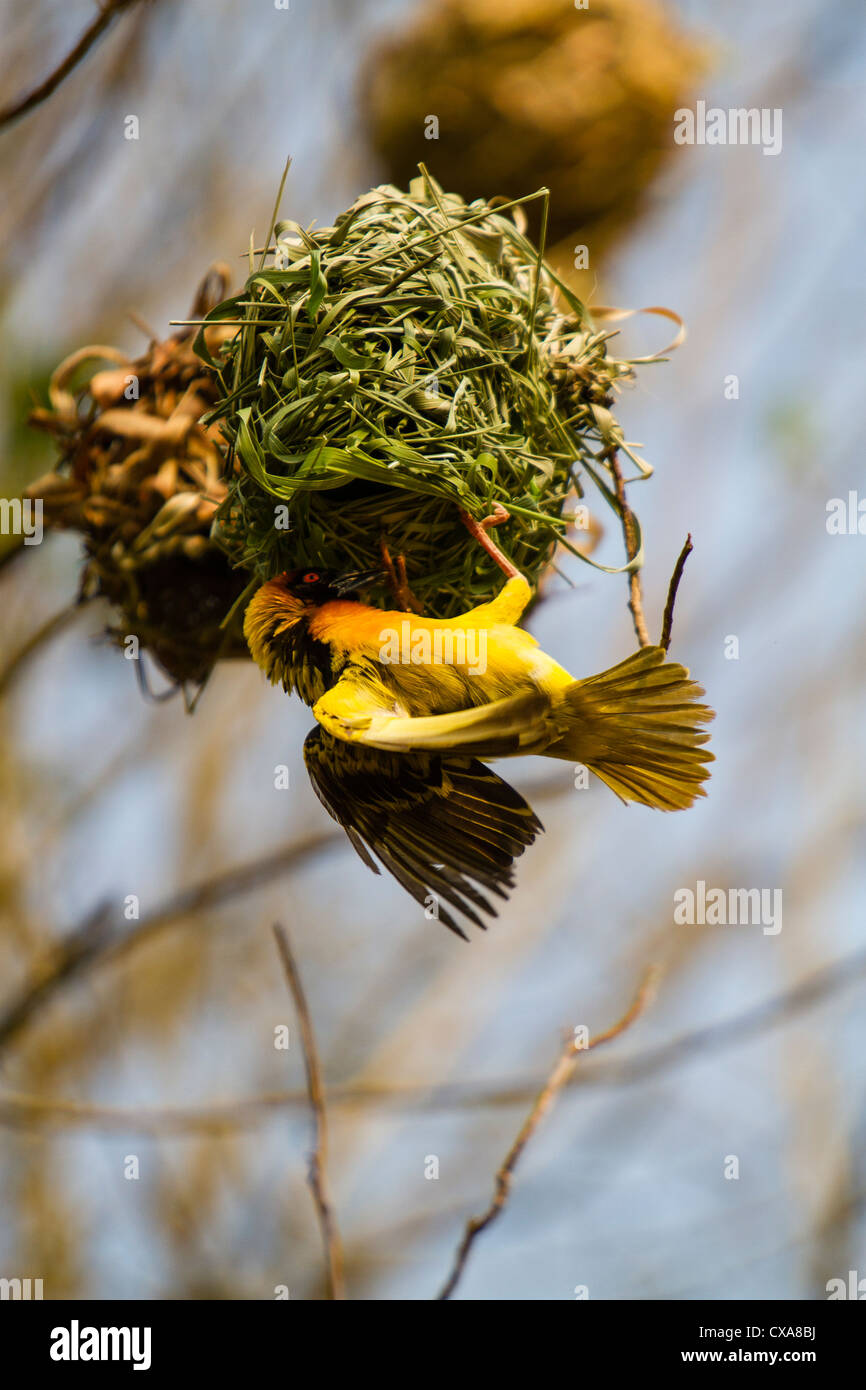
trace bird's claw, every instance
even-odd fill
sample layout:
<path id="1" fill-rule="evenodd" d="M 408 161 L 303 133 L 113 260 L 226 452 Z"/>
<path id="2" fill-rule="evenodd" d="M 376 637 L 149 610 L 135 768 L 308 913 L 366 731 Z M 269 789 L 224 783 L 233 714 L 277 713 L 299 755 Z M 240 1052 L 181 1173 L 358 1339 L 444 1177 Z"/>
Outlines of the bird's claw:
<path id="1" fill-rule="evenodd" d="M 423 606 L 413 593 L 408 582 L 405 559 L 402 554 L 398 555 L 396 561 L 396 567 L 384 538 L 379 541 L 384 566 L 388 576 L 389 585 L 397 601 L 404 611 L 409 611 L 419 614 L 423 612 Z"/>

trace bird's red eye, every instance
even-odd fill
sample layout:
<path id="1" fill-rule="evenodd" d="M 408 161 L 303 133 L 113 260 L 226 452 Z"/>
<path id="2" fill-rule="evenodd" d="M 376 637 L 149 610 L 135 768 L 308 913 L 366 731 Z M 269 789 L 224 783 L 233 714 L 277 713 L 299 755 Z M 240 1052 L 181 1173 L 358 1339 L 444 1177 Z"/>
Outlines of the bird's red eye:
<path id="1" fill-rule="evenodd" d="M 314 572 L 308 572 L 303 577 L 303 582 L 310 584 L 319 582 L 320 577 L 318 573 Z"/>

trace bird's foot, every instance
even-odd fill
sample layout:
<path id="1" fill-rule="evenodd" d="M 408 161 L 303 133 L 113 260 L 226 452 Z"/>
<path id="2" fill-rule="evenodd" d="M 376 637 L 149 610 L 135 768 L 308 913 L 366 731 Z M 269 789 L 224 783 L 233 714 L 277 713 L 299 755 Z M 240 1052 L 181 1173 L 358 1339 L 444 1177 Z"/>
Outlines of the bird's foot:
<path id="1" fill-rule="evenodd" d="M 423 613 L 423 604 L 414 596 L 408 582 L 405 559 L 402 553 L 396 557 L 396 563 L 392 558 L 386 542 L 382 539 L 380 543 L 383 564 L 387 574 L 389 585 L 399 606 L 405 611 L 409 611 L 419 614 Z"/>

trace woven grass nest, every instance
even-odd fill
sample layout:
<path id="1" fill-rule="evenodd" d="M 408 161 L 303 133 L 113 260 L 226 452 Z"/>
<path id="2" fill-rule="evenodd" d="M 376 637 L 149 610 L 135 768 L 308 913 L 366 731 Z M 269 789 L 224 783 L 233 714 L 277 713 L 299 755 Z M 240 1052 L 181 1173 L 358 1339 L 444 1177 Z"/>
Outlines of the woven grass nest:
<path id="1" fill-rule="evenodd" d="M 633 368 L 608 353 L 608 334 L 596 328 L 583 305 L 543 264 L 539 250 L 526 239 L 524 213 L 515 204 L 494 208 L 445 193 L 423 169 L 406 192 L 384 185 L 363 196 L 329 228 L 305 229 L 291 220 L 277 223 L 243 290 L 207 314 L 196 345 L 219 382 L 220 400 L 205 418 L 219 423 L 232 453 L 228 496 L 216 515 L 213 535 L 234 563 L 260 580 L 299 565 L 365 570 L 381 564 L 382 546 L 405 557 L 411 591 L 427 613 L 447 617 L 498 591 L 502 575 L 464 530 L 459 507 L 481 519 L 501 503 L 511 516 L 496 540 L 531 580 L 536 582 L 559 542 L 584 554 L 568 537 L 569 502 L 587 489 L 622 517 L 609 455 L 625 443 L 610 409 L 616 386 Z M 207 349 L 206 335 L 215 326 L 233 330 L 215 355 Z"/>
<path id="2" fill-rule="evenodd" d="M 672 117 L 706 67 L 706 53 L 656 0 L 593 0 L 583 9 L 570 0 L 425 0 L 396 35 L 376 50 L 366 67 L 360 104 L 371 143 L 389 180 L 402 185 L 420 159 L 427 159 L 445 185 L 467 196 L 516 196 L 542 182 L 551 189 L 550 244 L 568 238 L 568 265 L 577 240 L 589 245 L 593 268 L 614 236 L 632 220 L 644 193 L 673 149 Z M 429 139 L 427 121 L 438 117 L 438 138 Z"/>

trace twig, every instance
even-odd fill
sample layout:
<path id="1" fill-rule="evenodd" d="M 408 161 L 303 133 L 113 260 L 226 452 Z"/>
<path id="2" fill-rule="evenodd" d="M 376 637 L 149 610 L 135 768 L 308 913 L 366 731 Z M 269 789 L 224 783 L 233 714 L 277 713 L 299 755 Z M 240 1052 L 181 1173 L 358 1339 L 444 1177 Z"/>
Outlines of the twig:
<path id="1" fill-rule="evenodd" d="M 297 966 L 285 928 L 276 923 L 273 929 L 287 981 L 299 1019 L 307 1082 L 308 1095 L 314 1123 L 314 1148 L 310 1158 L 308 1179 L 318 1217 L 325 1253 L 332 1300 L 345 1299 L 342 1246 L 328 1184 L 327 1171 L 328 1132 L 325 1096 L 320 1064 L 311 1017 Z"/>
<path id="2" fill-rule="evenodd" d="M 19 119 L 49 98 L 65 79 L 80 63 L 110 25 L 115 17 L 125 10 L 140 2 L 140 0 L 108 0 L 101 7 L 74 47 L 44 81 L 25 95 L 0 110 L 0 129 Z"/>
<path id="3" fill-rule="evenodd" d="M 611 1028 L 592 1038 L 583 1047 L 572 1035 L 569 1039 L 497 1173 L 492 1201 L 483 1215 L 468 1222 L 450 1274 L 438 1296 L 439 1300 L 449 1300 L 464 1270 L 474 1241 L 502 1212 L 509 1195 L 515 1170 L 525 1148 L 559 1093 L 571 1078 L 583 1052 L 600 1046 L 616 1038 L 630 1026 L 644 1010 L 649 1002 L 658 978 L 657 968 L 651 968 L 647 973 L 626 1013 Z"/>
<path id="4" fill-rule="evenodd" d="M 680 1065 L 741 1046 L 788 1022 L 866 977 L 866 950 L 849 955 L 820 969 L 787 992 L 764 1001 L 742 1013 L 684 1034 L 620 1061 L 588 1065 L 570 1079 L 584 1085 L 629 1086 L 676 1069 Z M 191 1132 L 222 1132 L 269 1118 L 276 1110 L 309 1105 L 307 1091 L 281 1091 L 215 1102 L 194 1108 L 156 1107 L 117 1108 L 58 1098 L 0 1091 L 0 1125 L 21 1129 L 48 1125 L 160 1134 L 187 1134 Z M 474 1082 L 449 1083 L 431 1089 L 429 1085 L 343 1084 L 330 1087 L 329 1106 L 368 1104 L 421 1111 L 463 1109 L 476 1110 L 482 1106 L 505 1108 L 528 1103 L 535 1093 L 530 1083 L 519 1078 L 493 1086 Z"/>
<path id="5" fill-rule="evenodd" d="M 691 534 L 689 533 L 676 563 L 670 582 L 666 604 L 664 612 L 660 644 L 666 652 L 670 649 L 675 604 L 679 586 L 687 559 L 693 548 Z"/>
<path id="6" fill-rule="evenodd" d="M 608 463 L 615 482 L 615 493 L 620 509 L 627 558 L 629 562 L 633 560 L 638 549 L 634 517 L 627 500 L 624 481 L 615 446 L 609 446 L 603 454 Z M 643 611 L 641 582 L 639 572 L 635 569 L 629 573 L 629 608 L 631 612 L 635 632 L 641 647 L 651 646 L 651 639 L 649 635 Z"/>

